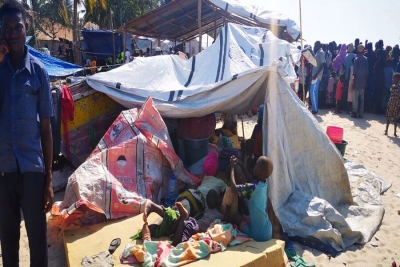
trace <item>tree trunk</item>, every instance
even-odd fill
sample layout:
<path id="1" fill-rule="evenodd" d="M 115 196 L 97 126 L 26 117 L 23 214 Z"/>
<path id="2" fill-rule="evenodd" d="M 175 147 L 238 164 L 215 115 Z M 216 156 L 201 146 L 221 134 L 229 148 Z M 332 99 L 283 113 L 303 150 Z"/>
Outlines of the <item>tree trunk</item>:
<path id="1" fill-rule="evenodd" d="M 77 27 L 78 15 L 78 0 L 73 0 L 74 2 L 74 6 L 73 13 L 74 11 L 73 18 L 73 42 L 76 42 L 74 43 L 73 44 L 73 49 L 75 50 L 77 42 L 77 38 L 80 36 L 77 36 L 78 31 Z M 76 55 L 79 54 L 75 52 L 74 54 Z"/>

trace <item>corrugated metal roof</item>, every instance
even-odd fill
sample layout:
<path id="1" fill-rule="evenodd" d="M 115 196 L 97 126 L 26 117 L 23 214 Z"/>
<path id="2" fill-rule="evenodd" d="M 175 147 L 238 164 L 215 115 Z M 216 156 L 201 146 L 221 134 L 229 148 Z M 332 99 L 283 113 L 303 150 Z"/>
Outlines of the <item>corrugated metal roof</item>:
<path id="1" fill-rule="evenodd" d="M 117 32 L 124 32 L 134 34 L 140 36 L 145 36 L 176 41 L 187 41 L 195 38 L 199 35 L 198 26 L 198 0 L 174 0 L 138 18 L 133 20 L 118 28 Z M 215 27 L 219 27 L 229 22 L 250 26 L 258 26 L 270 29 L 276 36 L 281 37 L 284 27 L 273 26 L 269 25 L 250 18 L 241 17 L 230 13 L 214 5 L 207 0 L 202 0 L 201 20 L 202 24 L 202 32 L 205 33 L 212 31 Z"/>

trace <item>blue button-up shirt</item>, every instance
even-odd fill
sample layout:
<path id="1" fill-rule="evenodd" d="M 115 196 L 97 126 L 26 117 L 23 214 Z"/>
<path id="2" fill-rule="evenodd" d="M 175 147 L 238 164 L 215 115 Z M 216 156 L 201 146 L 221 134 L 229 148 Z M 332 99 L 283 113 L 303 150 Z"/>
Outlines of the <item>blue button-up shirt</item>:
<path id="1" fill-rule="evenodd" d="M 44 162 L 41 147 L 40 124 L 40 120 L 52 117 L 54 113 L 48 74 L 41 62 L 29 54 L 27 46 L 25 48 L 25 56 L 22 65 L 14 72 L 9 56 L 10 55 L 6 55 L 2 63 L 0 63 L 0 134 L 0 172 L 16 172 L 18 169 L 17 161 L 22 172 L 44 172 Z"/>

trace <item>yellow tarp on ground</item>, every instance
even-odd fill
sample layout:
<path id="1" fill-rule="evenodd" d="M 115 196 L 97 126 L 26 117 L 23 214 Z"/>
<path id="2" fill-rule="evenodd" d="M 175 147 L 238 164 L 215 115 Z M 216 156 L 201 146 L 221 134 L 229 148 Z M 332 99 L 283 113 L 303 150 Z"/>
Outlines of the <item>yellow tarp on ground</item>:
<path id="1" fill-rule="evenodd" d="M 138 231 L 143 226 L 142 214 L 135 217 L 111 221 L 101 224 L 94 225 L 64 232 L 64 241 L 68 266 L 73 267 L 81 266 L 82 259 L 86 256 L 91 256 L 108 249 L 110 242 L 115 238 L 121 238 L 121 245 L 113 255 L 114 266 L 130 266 L 120 264 L 119 257 L 127 244 L 136 242 L 141 243 L 141 241 L 131 241 L 130 237 Z M 205 263 L 208 267 L 215 266 L 231 266 L 229 267 L 240 266 L 252 267 L 259 266 L 271 266 L 275 267 L 286 266 L 287 259 L 284 253 L 284 242 L 279 240 L 271 240 L 267 242 L 257 242 L 251 241 L 234 247 L 230 247 L 225 251 L 210 255 L 206 258 L 187 265 L 191 267 L 196 266 L 205 266 Z M 155 214 L 151 214 L 149 218 L 149 222 L 155 221 L 159 216 Z M 137 264 L 132 266 L 141 266 Z"/>

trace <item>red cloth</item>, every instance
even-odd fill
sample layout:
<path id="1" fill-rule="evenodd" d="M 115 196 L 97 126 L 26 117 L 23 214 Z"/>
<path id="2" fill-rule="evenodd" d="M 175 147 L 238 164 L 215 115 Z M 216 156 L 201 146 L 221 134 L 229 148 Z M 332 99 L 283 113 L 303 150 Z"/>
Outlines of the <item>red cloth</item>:
<path id="1" fill-rule="evenodd" d="M 67 155 L 68 160 L 70 160 L 70 149 L 68 133 L 68 119 L 73 122 L 74 118 L 74 101 L 71 93 L 68 87 L 64 85 L 62 88 L 61 105 L 62 103 L 61 117 L 63 124 L 64 136 L 64 140 L 66 145 Z"/>

